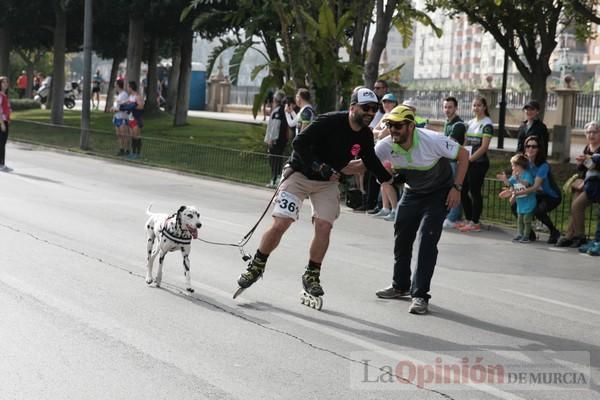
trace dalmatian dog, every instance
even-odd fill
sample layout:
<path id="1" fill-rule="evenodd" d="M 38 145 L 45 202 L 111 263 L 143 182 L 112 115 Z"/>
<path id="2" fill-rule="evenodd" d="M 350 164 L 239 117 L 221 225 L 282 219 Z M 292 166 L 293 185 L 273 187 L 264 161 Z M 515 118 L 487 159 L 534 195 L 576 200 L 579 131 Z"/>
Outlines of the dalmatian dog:
<path id="1" fill-rule="evenodd" d="M 181 206 L 174 214 L 151 213 L 152 204 L 150 204 L 146 212 L 150 219 L 146 222 L 147 236 L 147 265 L 146 284 L 155 286 L 159 288 L 162 280 L 163 262 L 165 257 L 168 252 L 179 250 L 182 252 L 183 260 L 184 273 L 186 280 L 186 290 L 190 293 L 194 292 L 191 286 L 189 254 L 191 250 L 191 243 L 192 239 L 197 239 L 198 230 L 202 225 L 199 219 L 200 215 L 197 209 L 192 206 Z M 157 255 L 159 256 L 159 264 L 157 273 L 155 279 L 152 272 L 154 261 Z"/>

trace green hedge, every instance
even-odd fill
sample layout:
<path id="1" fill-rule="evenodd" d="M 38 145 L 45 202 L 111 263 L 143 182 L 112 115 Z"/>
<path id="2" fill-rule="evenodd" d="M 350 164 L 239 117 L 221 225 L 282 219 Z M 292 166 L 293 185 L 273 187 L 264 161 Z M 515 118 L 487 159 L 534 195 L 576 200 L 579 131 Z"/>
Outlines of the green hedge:
<path id="1" fill-rule="evenodd" d="M 18 111 L 34 109 L 41 109 L 41 104 L 38 102 L 32 99 L 11 99 L 10 101 L 11 107 L 13 111 Z"/>

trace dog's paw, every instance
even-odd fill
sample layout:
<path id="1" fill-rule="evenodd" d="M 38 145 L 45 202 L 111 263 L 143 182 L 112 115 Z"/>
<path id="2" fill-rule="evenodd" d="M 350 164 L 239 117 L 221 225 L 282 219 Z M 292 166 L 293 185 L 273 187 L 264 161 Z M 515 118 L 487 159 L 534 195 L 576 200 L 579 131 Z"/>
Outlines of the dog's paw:
<path id="1" fill-rule="evenodd" d="M 194 293 L 194 289 L 192 288 L 186 288 L 186 291 L 189 293 Z"/>
<path id="2" fill-rule="evenodd" d="M 147 285 L 152 285 L 154 281 L 153 279 L 146 279 L 145 281 Z"/>

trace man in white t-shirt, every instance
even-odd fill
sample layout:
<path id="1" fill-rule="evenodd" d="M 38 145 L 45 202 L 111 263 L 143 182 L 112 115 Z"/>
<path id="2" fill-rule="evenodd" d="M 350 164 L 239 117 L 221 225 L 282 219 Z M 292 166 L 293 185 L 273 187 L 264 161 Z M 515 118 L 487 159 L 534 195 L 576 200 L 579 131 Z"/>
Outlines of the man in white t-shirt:
<path id="1" fill-rule="evenodd" d="M 398 298 L 410 296 L 412 301 L 408 312 L 415 314 L 425 314 L 428 310 L 430 284 L 437 259 L 438 250 L 437 245 L 441 235 L 443 222 L 448 211 L 460 203 L 462 184 L 469 164 L 467 151 L 455 141 L 436 132 L 416 127 L 414 112 L 408 107 L 400 105 L 393 109 L 384 119 L 391 134 L 376 144 L 375 151 L 382 163 L 391 163 L 393 169 L 404 182 L 404 192 L 397 208 L 395 224 L 394 269 L 392 285 L 375 293 L 380 298 Z M 420 239 L 417 264 L 411 280 L 411 263 L 413 244 L 418 233 Z M 450 163 L 454 159 L 458 160 L 456 174 L 454 176 Z"/>

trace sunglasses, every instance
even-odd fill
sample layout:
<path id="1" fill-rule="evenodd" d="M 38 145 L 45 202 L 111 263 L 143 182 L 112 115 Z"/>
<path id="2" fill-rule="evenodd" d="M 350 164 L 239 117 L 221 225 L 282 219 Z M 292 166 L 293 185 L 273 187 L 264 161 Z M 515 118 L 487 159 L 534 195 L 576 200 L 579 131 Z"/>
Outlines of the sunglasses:
<path id="1" fill-rule="evenodd" d="M 529 148 L 536 149 L 540 146 L 536 145 L 525 145 L 525 148 Z"/>
<path id="2" fill-rule="evenodd" d="M 393 129 L 400 130 L 405 126 L 409 124 L 402 122 L 387 122 L 386 124 L 388 128 L 389 129 Z"/>
<path id="3" fill-rule="evenodd" d="M 369 112 L 376 113 L 378 110 L 378 105 L 374 104 L 361 104 L 363 105 L 359 105 L 363 112 Z"/>

